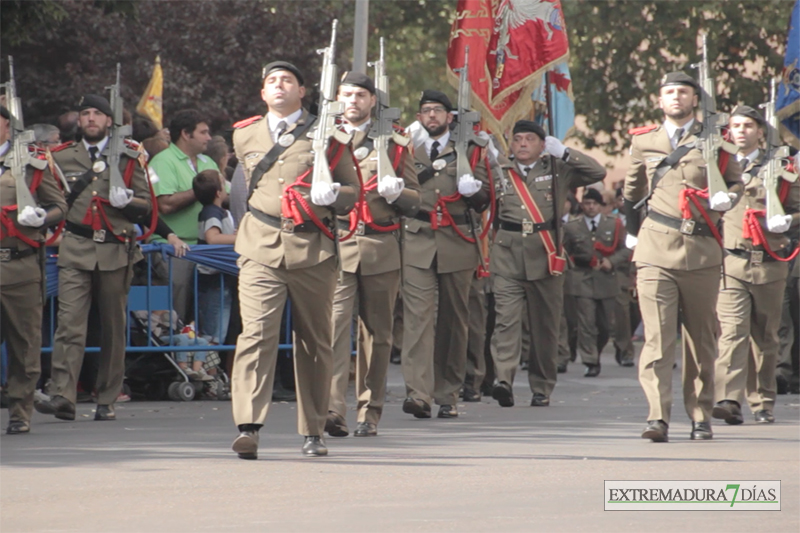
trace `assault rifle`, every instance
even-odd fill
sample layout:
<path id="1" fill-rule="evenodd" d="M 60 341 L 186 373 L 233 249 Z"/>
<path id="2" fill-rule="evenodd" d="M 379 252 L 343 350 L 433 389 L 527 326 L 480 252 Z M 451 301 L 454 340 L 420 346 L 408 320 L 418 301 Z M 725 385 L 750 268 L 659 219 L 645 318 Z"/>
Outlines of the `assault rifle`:
<path id="1" fill-rule="evenodd" d="M 15 180 L 17 212 L 21 213 L 26 206 L 34 208 L 37 206 L 26 180 L 26 166 L 30 164 L 41 171 L 48 165 L 46 161 L 31 157 L 30 146 L 35 140 L 33 131 L 26 131 L 24 126 L 21 101 L 16 93 L 13 58 L 9 55 L 9 80 L 6 84 L 6 97 L 7 105 L 10 115 L 11 150 L 5 162 L 5 166 L 10 169 L 11 173 Z"/>
<path id="2" fill-rule="evenodd" d="M 788 146 L 782 145 L 779 132 L 779 122 L 775 113 L 776 91 L 776 78 L 771 79 L 770 98 L 769 102 L 760 106 L 765 108 L 765 115 L 767 126 L 765 161 L 758 174 L 762 176 L 766 193 L 766 221 L 777 215 L 785 215 L 779 196 L 779 179 L 782 178 L 792 183 L 798 179 L 798 175 L 790 172 L 784 168 L 786 160 L 790 157 Z"/>
<path id="3" fill-rule="evenodd" d="M 411 140 L 407 137 L 402 135 L 394 130 L 394 122 L 400 119 L 400 108 L 390 108 L 388 77 L 385 72 L 384 51 L 384 39 L 380 37 L 380 53 L 379 60 L 371 65 L 375 67 L 375 79 L 377 99 L 376 114 L 376 120 L 370 132 L 370 137 L 374 138 L 374 146 L 377 153 L 377 175 L 379 179 L 385 176 L 397 177 L 388 150 L 389 140 L 394 141 L 397 145 L 405 147 Z"/>
<path id="4" fill-rule="evenodd" d="M 702 152 L 706 167 L 708 191 L 709 199 L 719 192 L 728 193 L 728 187 L 718 167 L 718 152 L 721 147 L 733 155 L 737 152 L 736 147 L 730 143 L 723 141 L 720 129 L 728 125 L 729 115 L 717 112 L 715 97 L 715 80 L 711 75 L 710 66 L 707 50 L 707 34 L 703 34 L 703 58 L 701 62 L 693 64 L 692 68 L 697 68 L 699 72 L 698 82 L 701 90 L 701 101 L 700 105 L 702 116 L 703 129 L 699 136 L 699 147 Z"/>
<path id="5" fill-rule="evenodd" d="M 454 133 L 454 137 L 456 156 L 456 174 L 458 179 L 466 174 L 473 175 L 473 171 L 470 164 L 468 151 L 470 142 L 480 147 L 485 147 L 488 141 L 475 134 L 475 126 L 480 123 L 480 113 L 471 109 L 471 85 L 468 72 L 469 66 L 469 46 L 465 46 L 463 68 L 455 69 L 459 74 L 459 79 L 457 109 L 458 113 L 457 124 Z M 488 273 L 488 263 L 481 242 L 480 236 L 481 230 L 477 215 L 469 208 L 466 213 L 479 255 L 482 268 Z"/>
<path id="6" fill-rule="evenodd" d="M 110 174 L 110 187 L 115 187 L 126 188 L 122 175 L 119 169 L 121 156 L 127 149 L 123 139 L 132 134 L 132 129 L 131 125 L 123 125 L 123 109 L 124 105 L 120 92 L 120 78 L 121 66 L 117 62 L 116 80 L 115 84 L 105 88 L 110 91 L 110 104 L 113 115 L 112 118 L 112 125 L 109 137 L 109 154 L 107 158 Z M 134 158 L 138 157 L 138 152 L 131 150 L 130 156 Z"/>

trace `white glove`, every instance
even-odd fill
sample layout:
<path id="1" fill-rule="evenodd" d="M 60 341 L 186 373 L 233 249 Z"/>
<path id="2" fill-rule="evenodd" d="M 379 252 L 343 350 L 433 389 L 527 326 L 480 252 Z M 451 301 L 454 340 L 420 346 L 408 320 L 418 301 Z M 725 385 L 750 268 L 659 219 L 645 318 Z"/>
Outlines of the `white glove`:
<path id="1" fill-rule="evenodd" d="M 132 201 L 134 192 L 133 190 L 120 187 L 112 187 L 109 193 L 109 201 L 112 206 L 120 209 L 125 207 Z"/>
<path id="2" fill-rule="evenodd" d="M 554 137 L 550 136 L 546 136 L 545 141 L 544 151 L 552 155 L 557 158 L 562 159 L 565 153 L 566 148 L 560 140 Z"/>
<path id="3" fill-rule="evenodd" d="M 634 249 L 638 242 L 638 237 L 631 235 L 632 234 L 627 234 L 625 243 L 626 247 L 630 249 Z"/>
<path id="4" fill-rule="evenodd" d="M 322 206 L 328 206 L 333 204 L 336 200 L 338 196 L 341 185 L 342 184 L 336 183 L 329 184 L 324 182 L 319 182 L 312 185 L 310 193 L 311 200 L 315 205 Z"/>
<path id="5" fill-rule="evenodd" d="M 728 192 L 718 191 L 709 200 L 709 204 L 711 209 L 717 211 L 726 211 L 730 209 L 732 205 L 732 199 Z"/>
<path id="6" fill-rule="evenodd" d="M 18 224 L 29 227 L 37 228 L 42 226 L 44 224 L 46 217 L 46 211 L 42 208 L 38 207 L 26 206 L 17 216 L 17 220 Z"/>
<path id="7" fill-rule="evenodd" d="M 767 227 L 770 232 L 775 233 L 784 233 L 790 228 L 792 220 L 792 215 L 775 215 L 767 221 Z"/>
<path id="8" fill-rule="evenodd" d="M 481 189 L 482 185 L 480 181 L 475 179 L 472 175 L 466 174 L 460 177 L 458 181 L 458 191 L 462 196 L 469 197 L 474 195 Z"/>
<path id="9" fill-rule="evenodd" d="M 495 146 L 489 134 L 481 129 L 477 136 L 482 139 L 488 142 L 486 146 L 488 154 L 490 164 L 497 164 L 497 160 L 499 155 L 499 151 Z"/>
<path id="10" fill-rule="evenodd" d="M 377 188 L 379 195 L 386 199 L 389 204 L 393 203 L 400 195 L 404 188 L 404 180 L 398 177 L 394 177 L 387 175 L 382 178 L 378 181 Z"/>
<path id="11" fill-rule="evenodd" d="M 411 136 L 413 147 L 416 149 L 420 147 L 429 137 L 428 133 L 424 128 L 419 121 L 415 121 L 406 128 L 406 132 Z"/>

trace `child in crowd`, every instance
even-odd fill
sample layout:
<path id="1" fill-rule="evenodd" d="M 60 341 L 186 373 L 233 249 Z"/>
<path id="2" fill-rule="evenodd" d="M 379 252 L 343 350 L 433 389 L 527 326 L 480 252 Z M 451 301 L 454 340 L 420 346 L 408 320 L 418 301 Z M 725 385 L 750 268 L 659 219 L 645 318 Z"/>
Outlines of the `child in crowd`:
<path id="1" fill-rule="evenodd" d="M 195 338 L 194 332 L 182 333 L 183 327 L 175 311 L 165 310 L 158 310 L 150 312 L 150 331 L 163 342 L 175 346 L 191 346 L 206 347 L 210 343 L 202 338 Z M 213 376 L 206 371 L 205 364 L 209 354 L 207 350 L 200 349 L 191 352 L 181 351 L 175 351 L 175 359 L 178 365 L 192 381 L 214 381 Z M 142 325 L 146 326 L 148 318 L 147 310 L 133 312 Z M 190 357 L 192 361 L 192 368 L 188 366 Z M 211 373 L 216 373 L 214 369 Z"/>
<path id="2" fill-rule="evenodd" d="M 198 216 L 198 244 L 233 245 L 236 239 L 233 216 L 221 206 L 227 195 L 223 186 L 223 178 L 217 170 L 206 170 L 196 175 L 193 180 L 193 190 L 196 198 L 204 206 Z M 215 269 L 198 265 L 198 303 L 199 307 L 198 326 L 200 336 L 210 337 L 212 344 L 222 344 L 225 340 L 230 319 L 233 279 L 229 276 L 223 276 Z"/>

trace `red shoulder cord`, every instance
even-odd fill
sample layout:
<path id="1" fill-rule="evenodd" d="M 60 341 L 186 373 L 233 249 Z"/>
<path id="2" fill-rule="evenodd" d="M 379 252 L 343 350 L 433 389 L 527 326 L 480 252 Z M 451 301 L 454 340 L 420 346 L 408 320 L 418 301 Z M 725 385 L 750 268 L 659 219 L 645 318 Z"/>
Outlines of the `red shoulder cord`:
<path id="1" fill-rule="evenodd" d="M 0 239 L 15 237 L 33 248 L 39 248 L 42 243 L 29 238 L 20 232 L 15 223 L 8 214 L 17 210 L 18 206 L 16 204 L 2 207 L 2 211 L 0 217 Z M 33 195 L 43 180 L 43 170 L 36 169 L 34 172 L 32 181 L 29 190 Z"/>
<path id="2" fill-rule="evenodd" d="M 440 196 L 434 205 L 434 209 L 430 213 L 430 221 L 432 230 L 437 230 L 441 227 L 451 226 L 458 236 L 467 242 L 471 243 L 475 243 L 475 238 L 465 235 L 458 227 L 455 223 L 452 216 L 447 208 L 447 204 L 460 200 L 462 196 L 457 190 L 454 194 L 447 196 Z M 473 152 L 470 163 L 470 167 L 474 170 L 481 154 L 481 149 L 476 147 Z M 438 221 L 438 213 L 442 213 L 442 218 L 441 222 Z"/>
<path id="3" fill-rule="evenodd" d="M 761 210 L 747 209 L 744 218 L 743 231 L 742 238 L 751 240 L 754 246 L 762 246 L 773 259 L 783 262 L 788 262 L 795 258 L 800 251 L 800 246 L 796 247 L 790 256 L 784 258 L 777 255 L 770 247 L 759 219 L 766 217 L 766 210 Z M 782 179 L 779 195 L 780 202 L 783 203 L 788 195 L 790 187 L 790 183 Z"/>
<path id="4" fill-rule="evenodd" d="M 366 193 L 377 189 L 379 176 L 375 174 L 364 184 L 362 180 L 362 193 L 354 208 L 350 213 L 350 233 L 345 239 L 354 234 L 358 226 L 358 221 L 363 221 L 365 225 L 378 232 L 391 232 L 397 230 L 400 226 L 399 222 L 388 226 L 379 226 L 375 224 L 371 211 L 366 200 Z M 404 161 L 405 155 L 405 149 L 401 146 L 396 144 L 395 155 L 393 161 L 393 166 L 396 173 L 399 172 L 400 166 Z M 361 177 L 360 167 L 356 161 L 356 167 Z"/>
<path id="5" fill-rule="evenodd" d="M 285 218 L 291 218 L 297 226 L 305 222 L 300 209 L 302 208 L 312 223 L 319 228 L 322 233 L 332 240 L 335 238 L 330 228 L 325 225 L 314 212 L 312 208 L 301 194 L 295 189 L 298 187 L 310 188 L 312 185 L 303 181 L 312 171 L 312 167 L 297 178 L 295 182 L 285 187 L 283 196 L 281 200 L 282 216 Z M 331 145 L 328 155 L 329 165 L 331 169 L 335 168 L 344 153 L 345 145 L 336 142 L 336 146 Z M 332 159 L 330 155 L 334 149 L 336 150 Z"/>
<path id="6" fill-rule="evenodd" d="M 609 246 L 605 246 L 599 241 L 595 241 L 593 245 L 595 250 L 605 257 L 612 255 L 616 250 L 618 246 L 619 240 L 623 227 L 621 219 L 617 218 L 616 217 L 615 222 L 614 238 L 613 243 Z M 593 267 L 598 264 L 597 256 L 593 256 L 589 265 Z"/>

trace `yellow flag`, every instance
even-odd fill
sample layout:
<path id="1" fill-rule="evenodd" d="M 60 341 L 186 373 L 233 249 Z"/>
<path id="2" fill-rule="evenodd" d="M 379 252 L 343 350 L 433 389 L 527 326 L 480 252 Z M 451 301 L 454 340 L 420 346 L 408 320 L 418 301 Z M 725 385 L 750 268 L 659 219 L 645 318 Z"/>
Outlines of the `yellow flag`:
<path id="1" fill-rule="evenodd" d="M 151 119 L 160 130 L 162 127 L 163 115 L 162 106 L 163 84 L 163 74 L 159 56 L 157 56 L 152 74 L 151 79 L 136 109 L 138 113 Z"/>

